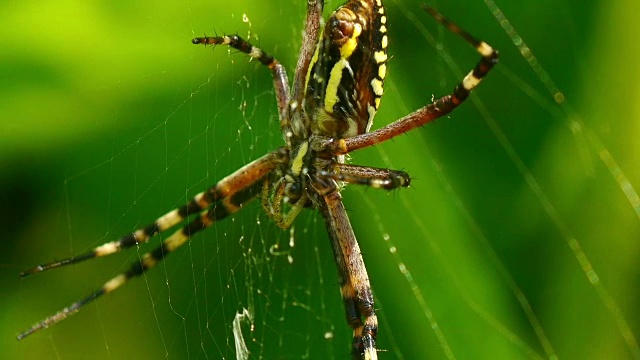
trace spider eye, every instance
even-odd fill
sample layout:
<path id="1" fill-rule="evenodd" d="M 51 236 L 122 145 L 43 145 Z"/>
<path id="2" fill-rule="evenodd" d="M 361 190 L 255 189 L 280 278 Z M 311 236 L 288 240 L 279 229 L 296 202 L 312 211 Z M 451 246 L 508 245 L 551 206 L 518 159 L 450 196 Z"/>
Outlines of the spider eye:
<path id="1" fill-rule="evenodd" d="M 301 189 L 301 187 L 299 183 L 297 181 L 296 183 L 292 183 L 290 187 L 289 186 L 289 191 L 290 193 L 299 194 Z"/>
<path id="2" fill-rule="evenodd" d="M 289 182 L 286 186 L 285 191 L 287 202 L 292 203 L 294 203 L 298 201 L 302 196 L 302 189 L 303 189 L 302 185 L 299 180 L 294 182 L 290 183 Z"/>

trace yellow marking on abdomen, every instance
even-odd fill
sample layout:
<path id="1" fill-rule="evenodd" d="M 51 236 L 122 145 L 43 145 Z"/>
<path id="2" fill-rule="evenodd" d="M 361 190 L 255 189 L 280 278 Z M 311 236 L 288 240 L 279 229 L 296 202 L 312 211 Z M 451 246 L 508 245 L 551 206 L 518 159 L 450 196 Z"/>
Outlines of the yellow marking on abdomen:
<path id="1" fill-rule="evenodd" d="M 357 39 L 362 31 L 362 27 L 360 24 L 356 23 L 354 27 L 352 36 L 350 38 L 345 44 L 340 47 L 341 59 L 346 59 L 351 56 L 357 46 L 358 41 Z"/>
<path id="2" fill-rule="evenodd" d="M 349 62 L 345 59 L 340 59 L 333 67 L 331 70 L 325 93 L 324 102 L 324 109 L 329 113 L 333 113 L 333 106 L 337 103 L 338 99 L 337 91 L 342 77 L 343 69 L 348 68 L 350 71 Z"/>

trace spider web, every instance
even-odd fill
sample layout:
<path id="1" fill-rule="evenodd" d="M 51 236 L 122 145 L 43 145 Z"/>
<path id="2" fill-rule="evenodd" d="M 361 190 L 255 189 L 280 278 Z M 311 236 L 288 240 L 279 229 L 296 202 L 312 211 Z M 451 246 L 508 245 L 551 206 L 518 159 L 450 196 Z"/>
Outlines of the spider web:
<path id="1" fill-rule="evenodd" d="M 142 226 L 263 153 L 281 145 L 270 77 L 263 67 L 223 47 L 205 49 L 188 44 L 190 36 L 236 31 L 278 58 L 293 73 L 305 2 L 266 5 L 261 2 L 79 5 L 71 2 L 39 3 L 37 13 L 26 4 L 10 4 L 2 16 L 7 29 L 31 29 L 21 37 L 5 36 L 7 87 L 7 131 L 0 144 L 5 160 L 5 239 L 11 244 L 4 264 L 2 348 L 8 358 L 347 358 L 350 333 L 345 323 L 333 260 L 322 221 L 309 210 L 298 218 L 292 231 L 281 231 L 263 214 L 257 202 L 199 235 L 143 277 L 86 307 L 73 317 L 16 344 L 13 337 L 20 330 L 89 293 L 137 259 L 153 245 L 17 281 L 16 273 L 37 263 L 76 254 Z M 516 3 L 479 1 L 430 4 L 501 51 L 501 62 L 473 96 L 450 116 L 386 144 L 352 154 L 353 163 L 407 170 L 414 179 L 412 188 L 389 193 L 352 186 L 344 191 L 345 203 L 362 248 L 376 297 L 380 321 L 379 344 L 382 358 L 638 358 L 638 245 L 640 211 L 637 136 L 637 61 L 640 50 L 630 35 L 631 16 L 640 10 L 635 2 L 529 1 Z M 392 58 L 385 96 L 374 127 L 379 127 L 448 92 L 478 58 L 468 46 L 419 11 L 420 1 L 388 1 Z M 42 39 L 37 47 L 24 45 L 24 39 Z"/>

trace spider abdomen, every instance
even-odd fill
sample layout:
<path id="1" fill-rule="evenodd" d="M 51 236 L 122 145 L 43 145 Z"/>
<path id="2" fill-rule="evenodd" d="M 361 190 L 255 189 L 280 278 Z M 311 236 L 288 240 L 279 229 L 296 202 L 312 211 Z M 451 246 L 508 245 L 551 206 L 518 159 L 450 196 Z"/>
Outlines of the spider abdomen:
<path id="1" fill-rule="evenodd" d="M 369 131 L 383 94 L 383 82 L 386 75 L 387 54 L 386 19 L 384 8 L 380 2 L 351 1 L 335 11 L 327 22 L 323 30 L 310 66 L 306 81 L 305 111 L 311 119 L 310 129 L 314 134 L 339 139 L 355 136 Z"/>

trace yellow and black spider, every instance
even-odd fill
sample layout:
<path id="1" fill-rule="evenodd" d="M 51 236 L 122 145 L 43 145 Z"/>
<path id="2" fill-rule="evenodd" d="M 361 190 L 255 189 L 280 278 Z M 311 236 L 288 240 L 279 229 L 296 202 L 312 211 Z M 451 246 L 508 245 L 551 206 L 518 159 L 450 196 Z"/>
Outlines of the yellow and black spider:
<path id="1" fill-rule="evenodd" d="M 194 44 L 227 45 L 244 53 L 268 67 L 273 76 L 281 129 L 286 145 L 251 162 L 196 196 L 187 204 L 160 217 L 151 224 L 81 255 L 35 267 L 22 273 L 23 276 L 101 256 L 105 256 L 147 241 L 153 236 L 177 226 L 192 216 L 196 217 L 166 238 L 158 248 L 145 254 L 126 271 L 108 281 L 94 293 L 36 324 L 19 335 L 18 340 L 62 320 L 97 298 L 118 288 L 131 278 L 141 275 L 190 239 L 193 235 L 235 212 L 260 195 L 264 210 L 281 228 L 288 228 L 303 208 L 317 208 L 325 221 L 338 270 L 347 321 L 353 332 L 352 354 L 354 358 L 377 359 L 376 338 L 378 327 L 371 287 L 358 244 L 341 199 L 340 189 L 343 183 L 351 183 L 387 189 L 410 186 L 410 178 L 405 172 L 346 164 L 344 154 L 385 141 L 443 116 L 461 104 L 498 61 L 498 53 L 486 43 L 479 41 L 432 9 L 424 7 L 436 20 L 471 44 L 481 54 L 481 60 L 451 93 L 412 113 L 373 132 L 369 132 L 383 93 L 383 84 L 387 69 L 387 17 L 381 0 L 352 0 L 335 10 L 321 30 L 323 1 L 308 0 L 305 31 L 291 90 L 284 67 L 271 56 L 237 36 L 204 37 L 192 39 Z"/>

